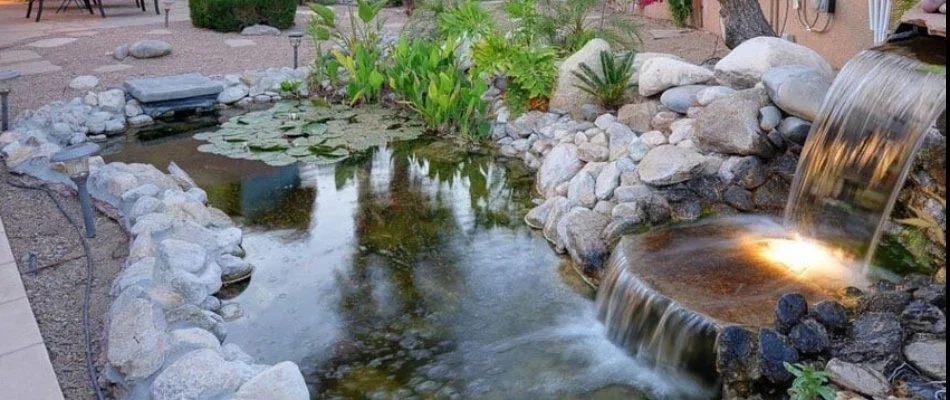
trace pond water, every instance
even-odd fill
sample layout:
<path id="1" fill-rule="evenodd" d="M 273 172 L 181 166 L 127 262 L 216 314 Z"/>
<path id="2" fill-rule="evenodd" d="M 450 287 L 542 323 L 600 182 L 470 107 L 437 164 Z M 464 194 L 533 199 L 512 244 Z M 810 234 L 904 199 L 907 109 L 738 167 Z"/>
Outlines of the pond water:
<path id="1" fill-rule="evenodd" d="M 258 161 L 235 160 L 196 151 L 199 142 L 186 135 L 145 142 L 130 140 L 107 149 L 107 161 L 148 162 L 162 168 L 172 159 L 208 191 L 211 203 L 232 215 L 245 230 L 246 257 L 258 267 L 250 282 L 235 290 L 232 301 L 240 304 L 241 314 L 230 323 L 227 341 L 235 343 L 262 362 L 295 361 L 303 370 L 315 399 L 702 399 L 688 382 L 676 380 L 636 361 L 608 340 L 603 325 L 598 321 L 592 293 L 540 235 L 527 228 L 521 219 L 532 205 L 532 175 L 516 162 L 507 162 L 485 152 L 460 151 L 455 143 L 418 141 L 395 144 L 335 164 L 270 167 Z"/>

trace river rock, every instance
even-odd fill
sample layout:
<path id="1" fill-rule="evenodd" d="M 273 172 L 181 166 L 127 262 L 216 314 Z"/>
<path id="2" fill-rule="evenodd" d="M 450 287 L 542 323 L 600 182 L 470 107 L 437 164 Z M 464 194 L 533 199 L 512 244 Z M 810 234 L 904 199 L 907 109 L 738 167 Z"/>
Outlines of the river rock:
<path id="1" fill-rule="evenodd" d="M 860 303 L 861 308 L 864 312 L 885 313 L 890 313 L 900 315 L 904 310 L 913 300 L 912 294 L 902 291 L 893 290 L 875 293 L 869 295 L 863 298 Z"/>
<path id="2" fill-rule="evenodd" d="M 581 208 L 575 208 L 568 213 L 559 224 L 558 230 L 562 232 L 566 249 L 577 266 L 587 273 L 591 274 L 596 273 L 602 268 L 608 254 L 608 250 L 604 241 L 600 236 L 609 222 L 609 217 L 593 211 Z"/>
<path id="3" fill-rule="evenodd" d="M 634 57 L 632 65 L 632 70 L 637 71 L 637 75 L 642 69 L 644 64 L 649 60 L 656 58 L 664 58 L 671 59 L 679 61 L 686 62 L 683 58 L 672 54 L 651 52 L 637 52 Z"/>
<path id="4" fill-rule="evenodd" d="M 694 141 L 696 137 L 695 135 L 696 129 L 696 120 L 692 119 L 682 119 L 676 121 L 670 125 L 671 134 L 668 138 L 669 144 L 678 144 L 687 140 Z"/>
<path id="5" fill-rule="evenodd" d="M 761 108 L 759 113 L 760 125 L 760 129 L 764 132 L 770 132 L 776 129 L 782 121 L 782 113 L 777 107 L 771 106 Z"/>
<path id="6" fill-rule="evenodd" d="M 169 55 L 172 51 L 172 46 L 168 43 L 160 40 L 148 39 L 139 41 L 130 46 L 129 50 L 129 54 L 133 57 L 141 59 L 156 58 Z"/>
<path id="7" fill-rule="evenodd" d="M 920 370 L 931 378 L 942 381 L 946 381 L 947 377 L 946 366 L 947 361 L 946 346 L 946 339 L 942 340 L 921 340 L 915 341 L 907 345 L 904 349 L 904 355 L 909 363 Z"/>
<path id="8" fill-rule="evenodd" d="M 789 117 L 784 119 L 777 129 L 780 134 L 788 141 L 800 145 L 804 145 L 810 133 L 811 127 L 810 123 L 798 117 Z"/>
<path id="9" fill-rule="evenodd" d="M 847 311 L 840 303 L 833 301 L 823 301 L 812 307 L 810 315 L 829 330 L 835 332 L 841 332 L 847 329 L 849 322 Z"/>
<path id="10" fill-rule="evenodd" d="M 680 114 L 686 114 L 690 108 L 695 107 L 699 105 L 697 97 L 698 93 L 710 87 L 703 85 L 689 85 L 677 87 L 667 90 L 662 94 L 660 99 L 661 103 L 669 109 Z"/>
<path id="11" fill-rule="evenodd" d="M 641 141 L 645 143 L 649 149 L 668 143 L 668 139 L 662 132 L 658 131 L 649 131 L 640 136 Z"/>
<path id="12" fill-rule="evenodd" d="M 85 91 L 94 88 L 99 85 L 99 80 L 97 77 L 89 75 L 83 75 L 75 78 L 70 82 L 69 86 L 71 89 Z"/>
<path id="13" fill-rule="evenodd" d="M 636 132 L 642 133 L 652 130 L 651 124 L 655 115 L 666 109 L 659 100 L 646 100 L 641 103 L 627 104 L 619 109 L 617 117 L 618 121 L 626 125 Z"/>
<path id="14" fill-rule="evenodd" d="M 897 315 L 886 313 L 870 313 L 861 316 L 852 323 L 851 335 L 847 344 L 836 350 L 835 355 L 845 361 L 856 363 L 869 363 L 888 362 L 899 356 L 903 339 L 903 330 Z"/>
<path id="15" fill-rule="evenodd" d="M 786 65 L 802 65 L 814 68 L 819 73 L 830 81 L 833 77 L 833 70 L 830 64 L 814 51 L 808 48 L 777 37 L 757 37 L 744 42 L 716 64 L 715 69 L 715 77 L 720 83 L 737 89 L 750 88 L 759 83 L 765 73 L 774 68 Z"/>
<path id="16" fill-rule="evenodd" d="M 620 183 L 621 172 L 615 163 L 609 163 L 598 175 L 596 180 L 595 193 L 599 200 L 607 200 L 613 197 L 613 193 Z"/>
<path id="17" fill-rule="evenodd" d="M 656 186 L 666 186 L 686 181 L 698 176 L 702 171 L 704 157 L 697 152 L 670 145 L 664 145 L 652 149 L 641 162 L 638 169 L 639 175 L 642 181 L 648 184 Z"/>
<path id="18" fill-rule="evenodd" d="M 794 379 L 790 372 L 786 370 L 785 363 L 793 364 L 799 361 L 799 353 L 785 337 L 770 329 L 762 329 L 759 334 L 759 341 L 758 358 L 763 377 L 772 382 L 778 384 L 783 384 Z"/>
<path id="19" fill-rule="evenodd" d="M 122 45 L 115 48 L 114 49 L 112 54 L 115 59 L 119 61 L 122 61 L 129 56 L 129 45 Z"/>
<path id="20" fill-rule="evenodd" d="M 545 201 L 545 202 L 529 211 L 525 218 L 525 221 L 528 226 L 534 229 L 543 229 L 550 215 L 554 204 L 557 200 L 557 197 L 552 197 Z"/>
<path id="21" fill-rule="evenodd" d="M 241 32 L 241 36 L 280 36 L 281 32 L 280 30 L 274 27 L 260 24 L 256 24 L 244 28 Z"/>
<path id="22" fill-rule="evenodd" d="M 599 116 L 604 114 L 608 112 L 605 108 L 599 105 L 595 104 L 586 104 L 580 107 L 580 121 L 588 121 L 592 122 L 596 120 Z"/>
<path id="23" fill-rule="evenodd" d="M 229 87 L 223 90 L 218 96 L 217 101 L 223 104 L 233 104 L 248 96 L 249 89 L 246 85 L 240 84 L 238 85 Z"/>
<path id="24" fill-rule="evenodd" d="M 591 209 L 596 205 L 597 197 L 595 193 L 596 183 L 595 178 L 589 174 L 585 173 L 579 173 L 571 180 L 568 194 L 568 198 L 572 205 Z"/>
<path id="25" fill-rule="evenodd" d="M 556 250 L 559 250 L 559 253 L 563 253 L 564 249 L 564 241 L 558 233 L 558 227 L 561 219 L 570 211 L 571 207 L 570 201 L 565 196 L 559 196 L 557 197 L 553 197 L 554 201 L 553 203 L 543 230 L 543 234 L 545 238 L 554 245 Z"/>
<path id="26" fill-rule="evenodd" d="M 808 314 L 808 305 L 804 296 L 800 294 L 794 293 L 792 294 L 786 294 L 780 297 L 776 305 L 776 309 L 775 313 L 776 319 L 776 327 L 779 332 L 788 333 L 792 327 L 799 324 Z"/>
<path id="27" fill-rule="evenodd" d="M 752 156 L 747 156 L 743 157 L 731 157 L 725 160 L 720 166 L 718 171 L 718 175 L 722 182 L 728 184 L 736 184 L 746 189 L 753 190 L 763 185 L 768 178 L 768 169 L 759 158 Z"/>
<path id="28" fill-rule="evenodd" d="M 910 304 L 903 312 L 901 316 L 901 321 L 904 328 L 919 333 L 925 333 L 943 335 L 947 333 L 947 324 L 946 317 L 943 311 L 938 307 L 923 301 L 918 300 Z"/>
<path id="29" fill-rule="evenodd" d="M 207 330 L 199 328 L 192 327 L 190 328 L 175 329 L 169 333 L 169 340 L 171 345 L 181 350 L 186 350 L 191 351 L 201 349 L 212 349 L 217 351 L 221 348 L 221 344 L 217 337 Z"/>
<path id="30" fill-rule="evenodd" d="M 98 102 L 100 109 L 111 114 L 124 114 L 124 108 L 126 104 L 125 91 L 118 89 L 113 89 L 98 93 Z"/>
<path id="31" fill-rule="evenodd" d="M 661 93 L 669 88 L 706 83 L 714 78 L 714 73 L 708 69 L 682 61 L 668 58 L 659 57 L 647 60 L 639 72 L 639 92 L 641 96 L 648 97 Z"/>
<path id="32" fill-rule="evenodd" d="M 764 89 L 751 89 L 737 92 L 714 102 L 700 112 L 697 121 L 697 141 L 704 150 L 725 154 L 754 155 L 764 158 L 771 158 L 775 154 L 774 149 L 767 138 L 760 131 L 758 114 L 760 109 L 770 103 Z"/>
<path id="33" fill-rule="evenodd" d="M 221 275 L 222 283 L 226 285 L 235 283 L 241 281 L 250 277 L 255 269 L 253 265 L 245 260 L 231 254 L 223 254 L 218 259 L 218 264 L 221 268 Z"/>
<path id="34" fill-rule="evenodd" d="M 637 138 L 636 134 L 627 126 L 619 122 L 615 122 L 609 125 L 605 130 L 609 137 L 610 159 L 611 160 L 615 161 L 629 154 L 629 146 L 631 142 Z"/>
<path id="35" fill-rule="evenodd" d="M 159 250 L 162 257 L 169 267 L 197 274 L 204 270 L 207 256 L 205 250 L 201 245 L 180 240 L 172 239 L 166 239 L 161 242 L 159 246 Z"/>
<path id="36" fill-rule="evenodd" d="M 217 351 L 209 349 L 201 349 L 186 354 L 174 362 L 160 374 L 151 385 L 150 394 L 153 400 L 197 400 L 213 398 L 225 395 L 233 395 L 242 384 L 246 382 L 254 376 L 254 369 L 247 365 L 239 362 L 229 362 L 223 359 Z"/>
<path id="37" fill-rule="evenodd" d="M 831 344 L 831 340 L 826 328 L 815 320 L 809 318 L 803 321 L 791 329 L 789 337 L 792 343 L 799 352 L 805 354 L 819 354 L 828 350 Z"/>
<path id="38" fill-rule="evenodd" d="M 165 353 L 168 343 L 166 333 L 166 322 L 164 314 L 159 306 L 147 300 L 139 298 L 135 298 L 123 303 L 117 303 L 117 309 L 113 310 L 108 331 L 108 338 L 107 357 L 111 366 L 124 375 L 126 381 L 137 381 L 147 378 L 159 369 L 165 361 Z"/>
<path id="39" fill-rule="evenodd" d="M 704 107 L 721 98 L 735 93 L 735 89 L 730 88 L 726 86 L 709 86 L 697 93 L 696 99 L 698 104 Z"/>
<path id="40" fill-rule="evenodd" d="M 770 97 L 777 106 L 789 114 L 810 121 L 814 121 L 827 93 L 830 89 L 832 83 L 831 78 L 812 67 L 801 65 L 787 65 L 771 69 L 763 75 L 763 81 Z"/>
<path id="41" fill-rule="evenodd" d="M 565 111 L 580 119 L 581 107 L 585 104 L 597 103 L 598 99 L 594 96 L 577 87 L 583 83 L 575 76 L 575 72 L 581 73 L 580 64 L 589 65 L 593 70 L 602 74 L 600 70 L 600 53 L 605 52 L 611 52 L 611 47 L 607 42 L 601 39 L 592 39 L 583 48 L 565 60 L 559 68 L 557 85 L 551 98 L 549 105 L 552 108 Z"/>
<path id="42" fill-rule="evenodd" d="M 667 198 L 661 194 L 654 192 L 650 187 L 643 184 L 636 184 L 629 186 L 622 186 L 616 189 L 614 194 L 615 200 L 619 203 L 636 203 L 647 215 L 651 223 L 656 225 L 670 220 L 672 210 Z"/>
<path id="43" fill-rule="evenodd" d="M 886 398 L 891 392 L 891 388 L 888 379 L 879 372 L 864 365 L 848 363 L 839 359 L 833 359 L 826 365 L 826 371 L 830 376 L 830 380 L 837 385 L 852 391 L 877 398 Z"/>
<path id="44" fill-rule="evenodd" d="M 723 195 L 723 199 L 728 205 L 741 212 L 752 212 L 756 210 L 756 205 L 754 195 L 751 191 L 741 187 L 733 185 L 728 188 Z"/>
<path id="45" fill-rule="evenodd" d="M 727 326 L 721 332 L 716 343 L 716 350 L 717 368 L 727 383 L 738 382 L 753 382 L 761 378 L 762 372 L 759 364 L 757 335 L 751 330 L 738 326 Z"/>
<path id="46" fill-rule="evenodd" d="M 672 124 L 677 121 L 680 117 L 680 115 L 674 112 L 670 111 L 662 111 L 654 116 L 651 122 L 651 127 L 656 130 L 664 132 L 671 132 Z"/>
<path id="47" fill-rule="evenodd" d="M 265 370 L 242 385 L 235 395 L 238 400 L 276 399 L 287 400 L 309 400 L 310 396 L 304 379 L 297 365 L 289 361 L 285 361 Z"/>

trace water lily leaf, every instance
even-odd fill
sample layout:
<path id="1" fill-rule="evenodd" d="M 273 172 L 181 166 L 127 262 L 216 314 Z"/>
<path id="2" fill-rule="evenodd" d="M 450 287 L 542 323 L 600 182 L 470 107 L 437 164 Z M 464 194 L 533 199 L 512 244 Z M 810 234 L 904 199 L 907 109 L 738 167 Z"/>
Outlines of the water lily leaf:
<path id="1" fill-rule="evenodd" d="M 308 124 L 304 126 L 302 131 L 309 135 L 321 135 L 326 133 L 328 129 L 327 124 L 318 122 L 308 123 Z"/>

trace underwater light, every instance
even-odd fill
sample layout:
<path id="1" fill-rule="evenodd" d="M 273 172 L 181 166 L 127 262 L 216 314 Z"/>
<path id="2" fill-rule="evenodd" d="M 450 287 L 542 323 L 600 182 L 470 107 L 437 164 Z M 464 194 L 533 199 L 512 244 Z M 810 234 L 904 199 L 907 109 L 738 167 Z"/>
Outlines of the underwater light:
<path id="1" fill-rule="evenodd" d="M 842 261 L 833 250 L 816 242 L 797 237 L 788 239 L 769 239 L 764 242 L 762 249 L 762 254 L 767 260 L 780 265 L 793 272 L 800 275 L 810 271 L 820 270 L 842 265 Z"/>

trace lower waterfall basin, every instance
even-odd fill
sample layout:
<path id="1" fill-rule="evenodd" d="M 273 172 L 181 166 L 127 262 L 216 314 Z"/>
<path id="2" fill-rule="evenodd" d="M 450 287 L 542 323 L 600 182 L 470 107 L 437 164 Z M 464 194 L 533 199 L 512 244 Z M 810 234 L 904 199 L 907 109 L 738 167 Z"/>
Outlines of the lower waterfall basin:
<path id="1" fill-rule="evenodd" d="M 718 325 L 771 326 L 775 318 L 775 303 L 785 293 L 801 293 L 813 303 L 834 297 L 845 288 L 866 286 L 867 278 L 856 264 L 820 245 L 792 239 L 776 220 L 763 216 L 745 216 L 709 220 L 694 224 L 657 229 L 646 234 L 624 238 L 615 250 L 615 259 L 625 263 L 622 267 L 658 294 L 670 299 L 687 309 L 710 318 Z M 794 244 L 776 257 L 769 251 L 777 244 L 782 245 L 787 242 Z M 794 264 L 817 259 L 820 266 L 811 265 L 798 271 Z"/>
<path id="2" fill-rule="evenodd" d="M 295 361 L 305 376 L 313 399 L 714 399 L 691 382 L 675 379 L 633 358 L 610 341 L 597 317 L 592 292 L 542 237 L 525 226 L 521 218 L 532 206 L 533 176 L 519 164 L 484 152 L 459 152 L 453 143 L 419 141 L 399 143 L 333 164 L 269 167 L 257 161 L 235 160 L 196 151 L 199 142 L 186 135 L 143 142 L 130 140 L 108 150 L 107 161 L 148 162 L 162 169 L 174 160 L 208 192 L 210 203 L 233 216 L 245 231 L 244 247 L 256 270 L 249 282 L 227 288 L 222 312 L 229 321 L 227 342 L 238 344 L 260 363 Z"/>

